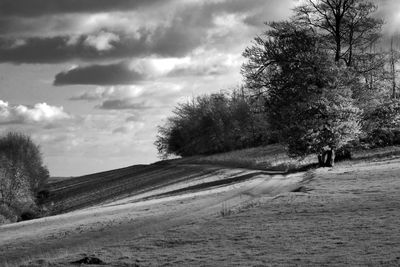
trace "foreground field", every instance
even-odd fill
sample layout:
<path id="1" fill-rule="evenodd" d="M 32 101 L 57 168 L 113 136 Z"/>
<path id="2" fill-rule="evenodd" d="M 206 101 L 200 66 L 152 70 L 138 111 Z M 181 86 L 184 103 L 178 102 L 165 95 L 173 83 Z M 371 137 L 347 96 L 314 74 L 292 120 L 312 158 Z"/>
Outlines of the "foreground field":
<path id="1" fill-rule="evenodd" d="M 0 227 L 0 266 L 67 266 L 86 255 L 96 256 L 111 266 L 277 266 L 319 266 L 323 265 L 342 266 L 400 266 L 400 225 L 398 221 L 400 214 L 400 159 L 393 158 L 364 163 L 343 163 L 333 169 L 319 169 L 312 173 L 303 173 L 288 175 L 270 175 L 252 170 L 238 169 L 220 169 L 216 172 L 205 173 L 189 185 L 185 179 L 148 191 L 61 215 Z M 217 182 L 237 178 L 228 182 Z"/>

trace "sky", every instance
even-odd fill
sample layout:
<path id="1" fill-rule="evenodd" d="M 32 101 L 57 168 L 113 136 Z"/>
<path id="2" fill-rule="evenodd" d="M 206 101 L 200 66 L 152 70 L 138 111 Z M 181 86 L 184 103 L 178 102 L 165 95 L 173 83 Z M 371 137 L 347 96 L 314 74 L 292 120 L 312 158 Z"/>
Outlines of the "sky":
<path id="1" fill-rule="evenodd" d="M 225 90 L 238 86 L 242 82 L 240 68 L 244 60 L 240 53 L 251 44 L 253 38 L 265 30 L 264 22 L 287 19 L 298 1 L 294 0 L 84 0 L 0 0 L 0 132 L 19 131 L 29 135 L 40 146 L 44 160 L 52 176 L 75 176 L 133 165 L 150 163 L 159 160 L 154 143 L 158 125 L 162 125 L 178 103 L 186 101 L 194 96 Z M 385 34 L 395 34 L 400 26 L 400 0 L 377 0 L 379 7 L 378 13 L 386 18 Z"/>

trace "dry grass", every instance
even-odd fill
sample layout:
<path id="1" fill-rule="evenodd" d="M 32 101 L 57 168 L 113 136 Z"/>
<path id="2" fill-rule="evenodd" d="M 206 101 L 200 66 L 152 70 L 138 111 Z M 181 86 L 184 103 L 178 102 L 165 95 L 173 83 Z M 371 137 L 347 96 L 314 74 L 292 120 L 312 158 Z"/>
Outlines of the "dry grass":
<path id="1" fill-rule="evenodd" d="M 182 266 L 332 266 L 400 266 L 400 255 L 397 250 L 400 245 L 400 228 L 398 223 L 400 200 L 399 195 L 400 185 L 399 176 L 400 170 L 399 147 L 354 152 L 355 161 L 340 164 L 334 169 L 327 168 L 308 171 L 304 176 L 303 183 L 307 190 L 291 190 L 271 198 L 260 198 L 247 194 L 239 207 L 230 199 L 214 200 L 200 209 L 195 205 L 205 196 L 183 201 L 178 200 L 163 208 L 160 203 L 152 207 L 149 212 L 165 211 L 173 214 L 168 217 L 157 216 L 148 219 L 135 214 L 115 213 L 120 219 L 106 225 L 95 227 L 77 224 L 76 233 L 61 235 L 60 231 L 53 235 L 47 235 L 41 240 L 19 243 L 21 250 L 31 248 L 31 254 L 13 262 L 7 260 L 7 249 L 11 249 L 10 244 L 0 249 L 0 266 L 10 267 L 19 266 L 71 266 L 67 263 L 87 255 L 95 255 L 112 266 L 161 266 L 165 265 Z M 114 172 L 102 174 L 104 179 L 110 179 L 110 185 L 118 185 L 113 193 L 118 193 L 121 188 L 132 182 L 156 182 L 161 188 L 166 182 L 185 181 L 192 179 L 208 166 L 189 166 L 185 163 L 219 164 L 224 165 L 241 164 L 256 168 L 272 168 L 291 163 L 281 146 L 249 149 L 194 159 L 190 162 L 175 161 L 180 167 L 171 168 L 172 164 L 152 166 L 150 170 L 136 173 L 141 180 L 131 181 L 133 170 L 125 169 L 125 176 Z M 67 192 L 70 185 L 80 187 L 79 180 L 71 179 L 58 185 Z M 46 250 L 34 247 L 42 241 L 49 247 L 60 245 L 59 249 Z M 86 188 L 90 188 L 91 180 L 95 181 L 96 176 L 85 176 Z M 77 242 L 81 237 L 91 242 Z M 143 209 L 142 215 L 149 213 Z M 374 162 L 364 160 L 373 158 Z M 391 160 L 383 159 L 391 156 Z"/>
<path id="2" fill-rule="evenodd" d="M 275 144 L 262 147 L 250 148 L 212 155 L 208 156 L 196 157 L 185 159 L 181 162 L 189 163 L 206 164 L 214 164 L 223 166 L 248 168 L 252 169 L 271 170 L 283 171 L 296 170 L 309 165 L 317 163 L 316 157 L 312 155 L 302 159 L 295 159 L 288 156 L 284 147 L 278 144 Z"/>
<path id="3" fill-rule="evenodd" d="M 229 207 L 229 203 L 225 202 L 223 202 L 222 205 L 220 212 L 220 214 L 223 218 L 224 217 L 231 215 L 233 212 L 233 210 Z"/>
<path id="4" fill-rule="evenodd" d="M 108 230 L 110 235 L 102 238 L 108 242 L 99 242 L 79 247 L 71 246 L 54 254 L 43 251 L 20 263 L 5 263 L 0 266 L 50 266 L 69 266 L 68 262 L 79 259 L 83 254 L 94 254 L 112 266 L 194 266 L 400 266 L 400 227 L 398 223 L 400 200 L 398 192 L 400 188 L 399 174 L 400 170 L 400 159 L 374 161 L 340 165 L 333 169 L 325 168 L 307 172 L 303 180 L 311 191 L 303 192 L 282 193 L 272 198 L 252 198 L 239 208 L 230 200 L 220 201 L 212 213 L 199 213 L 194 204 L 203 197 L 181 206 L 175 204 L 170 206 L 185 215 L 187 219 L 174 221 L 178 216 L 172 216 L 165 220 L 156 219 L 144 225 L 154 225 L 162 221 L 170 224 L 146 232 L 137 230 L 140 225 L 132 222 L 122 227 Z M 117 237 L 112 236 L 119 233 Z"/>
<path id="5" fill-rule="evenodd" d="M 274 144 L 266 146 L 245 149 L 205 156 L 198 156 L 174 160 L 170 161 L 179 164 L 205 164 L 218 165 L 230 167 L 256 169 L 265 170 L 288 171 L 302 171 L 317 166 L 317 155 L 310 155 L 304 158 L 292 158 L 288 156 L 285 147 L 279 144 Z M 393 146 L 389 147 L 370 149 L 354 149 L 352 152 L 352 161 L 374 160 L 375 159 L 395 157 L 400 156 L 400 146 Z"/>

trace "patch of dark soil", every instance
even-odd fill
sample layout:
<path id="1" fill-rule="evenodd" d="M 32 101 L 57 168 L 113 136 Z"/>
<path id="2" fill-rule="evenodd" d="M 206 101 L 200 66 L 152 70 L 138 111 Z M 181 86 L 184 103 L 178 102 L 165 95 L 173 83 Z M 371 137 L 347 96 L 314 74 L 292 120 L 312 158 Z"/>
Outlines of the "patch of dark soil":
<path id="1" fill-rule="evenodd" d="M 291 192 L 295 192 L 308 193 L 310 191 L 312 190 L 308 188 L 307 188 L 304 186 L 300 186 L 298 187 L 291 191 Z"/>
<path id="2" fill-rule="evenodd" d="M 85 257 L 81 259 L 73 262 L 69 262 L 72 264 L 81 265 L 79 264 L 96 265 L 102 265 L 107 264 L 98 258 L 96 257 Z"/>

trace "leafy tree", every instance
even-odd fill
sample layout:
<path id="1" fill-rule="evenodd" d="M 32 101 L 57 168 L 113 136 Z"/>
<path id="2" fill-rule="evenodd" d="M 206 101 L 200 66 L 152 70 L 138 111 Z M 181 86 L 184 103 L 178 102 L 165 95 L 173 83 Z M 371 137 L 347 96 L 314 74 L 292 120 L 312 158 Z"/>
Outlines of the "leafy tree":
<path id="1" fill-rule="evenodd" d="M 13 162 L 8 159 L 3 155 L 0 160 L 0 205 L 3 204 L 13 208 L 16 206 L 18 201 L 24 198 L 29 197 L 29 185 L 27 180 L 20 168 L 17 163 Z"/>
<path id="2" fill-rule="evenodd" d="M 392 100 L 382 103 L 372 110 L 364 114 L 363 123 L 363 128 L 365 132 L 369 133 L 375 130 L 380 129 L 386 128 L 391 129 L 400 129 L 400 100 L 396 99 L 392 99 Z"/>
<path id="3" fill-rule="evenodd" d="M 268 126 L 265 119 L 265 113 L 256 113 L 250 99 L 243 92 L 235 91 L 230 95 L 220 93 L 208 95 L 200 96 L 187 103 L 179 104 L 174 111 L 174 115 L 168 118 L 164 126 L 159 127 L 157 139 L 155 143 L 160 154 L 165 157 L 171 154 L 182 156 L 187 156 L 222 152 L 259 145 L 268 141 L 267 133 L 266 129 Z"/>
<path id="4" fill-rule="evenodd" d="M 4 205 L 7 207 L 12 209 L 15 215 L 20 212 L 23 205 L 35 206 L 35 201 L 36 195 L 45 185 L 49 176 L 47 168 L 43 165 L 42 158 L 39 148 L 30 138 L 31 137 L 18 133 L 11 132 L 0 138 L 0 206 Z"/>
<path id="5" fill-rule="evenodd" d="M 20 133 L 10 132 L 4 136 L 0 140 L 0 154 L 4 157 L 11 161 L 13 165 L 18 165 L 21 170 L 23 171 L 25 176 L 28 177 L 30 189 L 33 194 L 36 194 L 47 182 L 49 175 L 47 168 L 43 165 L 42 156 L 39 147 L 33 142 L 29 136 Z"/>
<path id="6" fill-rule="evenodd" d="M 334 152 L 356 137 L 359 131 L 359 110 L 353 105 L 352 88 L 358 86 L 359 78 L 349 69 L 332 60 L 329 54 L 321 44 L 320 37 L 311 30 L 290 22 L 270 23 L 270 29 L 261 36 L 255 38 L 255 44 L 245 50 L 244 55 L 248 60 L 243 66 L 242 72 L 249 87 L 264 90 L 266 108 L 271 127 L 279 133 L 280 142 L 288 144 L 290 156 L 302 156 L 313 153 L 319 154 L 320 164 L 332 166 L 334 161 Z M 323 160 L 328 151 L 328 159 Z"/>

